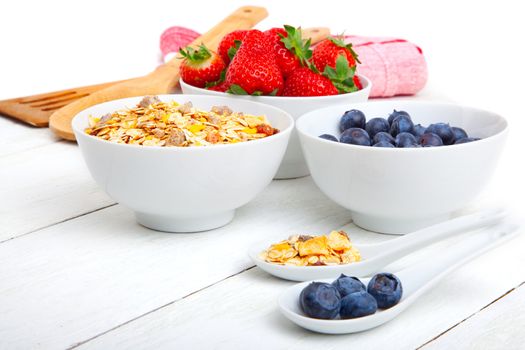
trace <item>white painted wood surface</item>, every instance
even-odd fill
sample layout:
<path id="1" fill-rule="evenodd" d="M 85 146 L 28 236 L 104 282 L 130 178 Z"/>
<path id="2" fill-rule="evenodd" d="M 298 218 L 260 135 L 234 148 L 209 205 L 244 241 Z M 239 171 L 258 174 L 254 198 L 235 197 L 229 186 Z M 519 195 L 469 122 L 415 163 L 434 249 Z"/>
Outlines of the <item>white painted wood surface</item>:
<path id="1" fill-rule="evenodd" d="M 152 314 L 118 328 L 89 342 L 80 348 L 97 349 L 106 347 L 124 349 L 168 349 L 176 347 L 204 349 L 212 344 L 218 349 L 238 349 L 256 340 L 254 348 L 289 349 L 348 348 L 371 349 L 394 348 L 416 348 L 485 306 L 486 300 L 493 300 L 507 291 L 522 280 L 525 273 L 525 259 L 521 252 L 525 239 L 523 235 L 519 241 L 511 242 L 457 270 L 396 319 L 385 325 L 363 333 L 339 336 L 320 335 L 300 328 L 282 317 L 278 310 L 276 300 L 282 290 L 293 283 L 272 277 L 255 268 L 170 305 Z M 507 274 L 498 273 L 500 269 L 514 263 L 520 263 L 516 270 Z M 429 255 L 435 250 L 427 250 L 427 254 L 420 254 L 421 259 Z M 205 329 L 207 336 L 200 336 Z M 487 274 L 493 278 L 487 279 Z"/>
<path id="2" fill-rule="evenodd" d="M 454 348 L 483 350 L 484 349 L 514 349 L 519 350 L 525 348 L 525 286 L 523 284 L 499 300 L 474 315 L 447 332 L 446 335 L 438 338 L 427 346 L 423 347 L 424 350 L 443 349 L 450 349 Z"/>
<path id="3" fill-rule="evenodd" d="M 245 250 L 254 241 L 279 239 L 297 231 L 319 233 L 344 226 L 358 242 L 386 240 L 392 237 L 364 232 L 349 223 L 348 212 L 321 195 L 310 178 L 273 182 L 265 193 L 237 212 L 235 222 L 219 230 L 191 235 L 174 235 L 150 231 L 136 224 L 130 210 L 115 204 L 92 180 L 75 145 L 55 139 L 49 130 L 32 128 L 0 117 L 0 349 L 61 349 L 71 347 L 95 349 L 209 348 L 366 349 L 410 349 L 422 346 L 433 349 L 469 348 L 474 349 L 522 348 L 525 310 L 523 285 L 509 294 L 504 293 L 525 282 L 524 236 L 483 256 L 456 271 L 394 321 L 372 331 L 346 336 L 325 336 L 301 330 L 279 315 L 275 299 L 290 282 L 275 279 L 252 267 Z M 368 35 L 390 35 L 409 39 L 421 45 L 429 62 L 429 85 L 415 99 L 449 100 L 494 110 L 507 117 L 512 127 L 507 146 L 493 181 L 481 197 L 468 209 L 501 203 L 523 216 L 523 201 L 525 197 L 522 132 L 525 128 L 520 84 L 525 78 L 521 59 L 524 55 L 521 34 L 524 30 L 518 5 L 497 6 L 492 2 L 461 2 L 446 0 L 428 4 L 409 0 L 369 2 L 324 1 L 323 9 L 312 5 L 298 11 L 295 4 L 268 0 L 254 0 L 250 3 L 267 6 L 271 15 L 260 28 L 290 23 L 306 26 L 330 25 L 334 31 Z M 192 3 L 167 1 L 151 2 L 151 7 L 168 9 L 145 17 L 143 5 L 94 0 L 87 6 L 48 2 L 9 2 L 0 26 L 3 47 L 11 49 L 9 55 L 2 52 L 0 64 L 0 99 L 141 75 L 155 66 L 158 35 L 169 25 L 182 24 L 203 31 L 213 21 L 245 1 Z M 400 268 L 426 256 L 424 250 L 395 264 Z M 114 23 L 115 17 L 128 19 L 115 28 Z M 446 249 L 444 243 L 431 249 Z M 356 14 L 349 21 L 348 10 Z"/>

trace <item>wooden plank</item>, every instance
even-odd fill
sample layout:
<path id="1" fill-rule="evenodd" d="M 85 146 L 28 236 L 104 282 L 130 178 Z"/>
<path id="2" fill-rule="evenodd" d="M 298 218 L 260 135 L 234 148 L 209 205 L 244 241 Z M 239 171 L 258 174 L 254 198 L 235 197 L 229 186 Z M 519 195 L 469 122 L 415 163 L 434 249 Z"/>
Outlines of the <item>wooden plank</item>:
<path id="1" fill-rule="evenodd" d="M 4 156 L 31 149 L 53 143 L 58 141 L 58 137 L 57 139 L 48 128 L 36 128 L 8 118 L 0 115 L 0 158 Z"/>
<path id="2" fill-rule="evenodd" d="M 63 142 L 59 142 L 0 157 L 0 213 L 0 242 L 38 229 L 115 203 L 103 192 L 99 189 L 87 170 L 81 157 L 78 147 L 74 144 Z"/>
<path id="3" fill-rule="evenodd" d="M 274 278 L 255 268 L 229 279 L 122 326 L 81 345 L 79 349 L 171 349 L 200 348 L 229 349 L 248 348 L 283 349 L 414 349 L 464 319 L 513 286 L 525 279 L 525 258 L 521 252 L 525 239 L 523 234 L 519 239 L 500 247 L 457 270 L 414 304 L 396 319 L 376 329 L 356 334 L 337 336 L 321 335 L 299 328 L 281 316 L 277 308 L 276 301 L 282 290 L 293 283 Z M 512 270 L 500 273 L 506 266 L 515 266 Z M 435 251 L 442 251 L 440 247 L 435 247 Z"/>
<path id="4" fill-rule="evenodd" d="M 478 312 L 474 315 L 442 335 L 422 348 L 423 350 L 440 349 L 450 349 L 454 348 L 461 349 L 522 349 L 525 345 L 525 333 L 523 332 L 525 324 L 525 285 L 521 285 L 493 303 Z"/>
<path id="5" fill-rule="evenodd" d="M 322 232 L 329 228 L 338 228 L 348 222 L 349 213 L 330 201 L 318 191 L 310 177 L 295 180 L 275 181 L 255 200 L 238 211 L 232 223 L 220 229 L 196 234 L 171 234 L 152 231 L 135 224 L 132 212 L 121 206 L 114 206 L 2 243 L 0 249 L 0 338 L 4 348 L 30 348 L 38 345 L 44 348 L 63 348 L 90 338 L 141 315 L 201 289 L 251 266 L 246 249 L 254 242 L 265 238 L 272 240 L 298 232 Z"/>

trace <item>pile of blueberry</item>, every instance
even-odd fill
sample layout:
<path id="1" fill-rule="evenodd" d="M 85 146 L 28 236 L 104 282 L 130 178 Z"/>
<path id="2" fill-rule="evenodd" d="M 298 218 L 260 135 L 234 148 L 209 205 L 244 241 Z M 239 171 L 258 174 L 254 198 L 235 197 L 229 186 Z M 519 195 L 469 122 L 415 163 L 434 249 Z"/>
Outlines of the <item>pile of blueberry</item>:
<path id="1" fill-rule="evenodd" d="M 318 136 L 324 139 L 343 143 L 366 146 L 399 148 L 420 147 L 430 147 L 465 143 L 480 140 L 476 138 L 469 137 L 463 128 L 456 127 L 452 127 L 447 123 L 436 123 L 425 127 L 419 124 L 415 125 L 407 112 L 394 110 L 387 119 L 378 117 L 370 119 L 367 123 L 364 113 L 360 110 L 352 109 L 344 113 L 340 120 L 339 124 L 341 135 L 339 141 L 334 135 L 326 134 Z"/>
<path id="2" fill-rule="evenodd" d="M 336 280 L 332 283 L 312 282 L 301 291 L 300 298 L 300 304 L 303 311 L 308 317 L 323 319 L 348 319 L 361 317 L 373 314 L 379 309 L 387 309 L 397 304 L 401 300 L 403 290 L 400 280 L 394 275 L 390 273 L 378 273 L 369 282 L 367 288 L 357 277 L 350 277 L 343 274 Z"/>

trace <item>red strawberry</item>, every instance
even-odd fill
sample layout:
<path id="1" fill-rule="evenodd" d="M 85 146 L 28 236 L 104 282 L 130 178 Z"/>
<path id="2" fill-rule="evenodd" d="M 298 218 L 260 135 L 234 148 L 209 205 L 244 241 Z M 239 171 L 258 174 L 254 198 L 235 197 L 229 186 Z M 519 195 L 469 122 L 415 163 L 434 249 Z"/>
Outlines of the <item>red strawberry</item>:
<path id="1" fill-rule="evenodd" d="M 230 64 L 229 63 L 235 54 L 245 36 L 247 32 L 246 30 L 236 30 L 224 36 L 221 41 L 218 47 L 218 52 L 221 57 L 226 64 Z"/>
<path id="2" fill-rule="evenodd" d="M 360 90 L 362 89 L 362 85 L 358 77 L 354 75 L 353 80 L 354 83 L 357 89 Z"/>
<path id="3" fill-rule="evenodd" d="M 257 95 L 264 94 L 278 94 L 282 88 L 283 84 L 283 77 L 275 61 L 271 44 L 265 34 L 257 30 L 250 30 L 246 35 L 242 43 L 230 64 L 226 73 L 226 82 L 229 86 L 228 92 L 235 94 L 253 94 Z"/>
<path id="4" fill-rule="evenodd" d="M 283 91 L 283 96 L 314 96 L 337 95 L 338 91 L 332 82 L 327 78 L 314 72 L 308 68 L 304 67 L 294 70 L 285 83 Z"/>
<path id="5" fill-rule="evenodd" d="M 198 87 L 205 87 L 206 83 L 210 83 L 219 80 L 221 76 L 221 72 L 225 69 L 226 65 L 220 56 L 215 52 L 208 49 L 203 45 L 199 45 L 198 51 L 188 46 L 185 50 L 180 48 L 179 52 L 184 58 L 180 66 L 180 70 L 181 78 L 188 84 Z"/>
<path id="6" fill-rule="evenodd" d="M 309 47 L 310 45 L 310 40 L 306 41 L 302 39 L 302 33 L 300 29 L 285 25 L 284 28 L 273 28 L 265 32 L 272 44 L 273 44 L 277 63 L 282 73 L 285 78 L 289 76 L 293 70 L 305 65 L 306 61 L 312 56 L 312 52 Z"/>
<path id="7" fill-rule="evenodd" d="M 358 63 L 357 55 L 353 50 L 351 44 L 345 44 L 341 38 L 336 38 L 330 37 L 320 42 L 314 49 L 313 52 L 312 60 L 315 66 L 320 72 L 324 72 L 326 65 L 335 68 L 337 59 L 339 55 L 343 55 L 346 59 L 350 67 L 356 67 L 356 60 Z"/>
<path id="8" fill-rule="evenodd" d="M 219 84 L 207 87 L 208 90 L 218 91 L 221 92 L 225 92 L 227 91 L 229 87 L 226 83 L 227 82 L 221 82 L 223 83 L 219 83 Z"/>

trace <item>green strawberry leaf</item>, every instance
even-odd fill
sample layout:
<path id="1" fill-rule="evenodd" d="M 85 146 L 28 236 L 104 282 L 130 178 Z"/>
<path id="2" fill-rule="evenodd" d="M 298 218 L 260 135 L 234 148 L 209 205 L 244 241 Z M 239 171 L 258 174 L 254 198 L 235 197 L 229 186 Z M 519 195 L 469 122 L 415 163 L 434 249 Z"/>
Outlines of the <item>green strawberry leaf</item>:
<path id="1" fill-rule="evenodd" d="M 340 93 L 346 93 L 351 92 L 359 90 L 355 85 L 353 78 L 355 74 L 355 67 L 350 67 L 347 59 L 344 54 L 340 54 L 336 60 L 336 64 L 335 69 L 327 65 L 323 73 L 324 76 L 331 80 L 331 81 Z"/>
<path id="2" fill-rule="evenodd" d="M 242 40 L 234 40 L 234 46 L 230 47 L 227 52 L 228 56 L 230 58 L 230 62 L 231 61 L 237 52 L 242 42 L 240 41 Z"/>
<path id="3" fill-rule="evenodd" d="M 276 96 L 279 90 L 277 87 L 276 89 L 275 89 L 271 92 L 270 92 L 269 96 Z"/>
<path id="4" fill-rule="evenodd" d="M 206 60 L 210 58 L 212 55 L 208 48 L 203 44 L 199 45 L 197 50 L 189 46 L 184 49 L 183 48 L 179 49 L 179 53 L 180 53 L 182 57 L 178 57 L 181 59 L 184 58 L 192 62 L 201 62 Z"/>
<path id="5" fill-rule="evenodd" d="M 281 41 L 284 45 L 286 49 L 293 53 L 299 60 L 302 66 L 308 66 L 308 61 L 312 56 L 313 52 L 310 48 L 311 44 L 311 39 L 305 40 L 302 37 L 302 31 L 300 27 L 296 28 L 292 26 L 288 25 L 284 25 L 284 28 L 288 36 L 279 35 L 281 36 Z"/>
<path id="6" fill-rule="evenodd" d="M 250 95 L 255 96 L 259 96 L 263 95 L 263 92 L 258 90 L 256 91 L 255 91 Z"/>
<path id="7" fill-rule="evenodd" d="M 235 84 L 230 85 L 230 86 L 226 92 L 229 93 L 237 95 L 249 95 L 242 87 L 236 84 Z"/>

